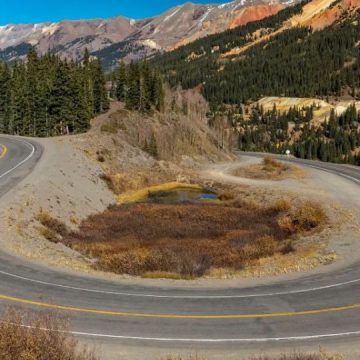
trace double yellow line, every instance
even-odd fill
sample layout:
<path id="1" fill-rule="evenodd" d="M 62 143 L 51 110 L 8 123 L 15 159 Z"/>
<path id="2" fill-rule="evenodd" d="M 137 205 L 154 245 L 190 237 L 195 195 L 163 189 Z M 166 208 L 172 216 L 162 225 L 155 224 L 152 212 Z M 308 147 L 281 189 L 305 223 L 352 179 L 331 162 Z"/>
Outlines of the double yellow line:
<path id="1" fill-rule="evenodd" d="M 95 309 L 59 305 L 13 297 L 5 295 L 0 295 L 0 300 L 17 303 L 25 305 L 37 306 L 54 310 L 60 310 L 69 312 L 88 313 L 96 315 L 103 315 L 119 317 L 126 317 L 168 319 L 197 319 L 201 320 L 238 319 L 276 318 L 277 317 L 287 317 L 305 315 L 315 315 L 327 313 L 333 313 L 348 310 L 360 309 L 360 304 L 355 304 L 338 307 L 333 307 L 320 309 L 299 311 L 278 312 L 270 313 L 221 315 L 195 315 L 159 314 L 115 311 Z"/>
<path id="2" fill-rule="evenodd" d="M 1 151 L 0 155 L 0 159 L 4 157 L 5 157 L 6 153 L 7 155 L 8 149 L 5 145 L 1 144 L 0 143 L 0 147 L 2 151 Z"/>

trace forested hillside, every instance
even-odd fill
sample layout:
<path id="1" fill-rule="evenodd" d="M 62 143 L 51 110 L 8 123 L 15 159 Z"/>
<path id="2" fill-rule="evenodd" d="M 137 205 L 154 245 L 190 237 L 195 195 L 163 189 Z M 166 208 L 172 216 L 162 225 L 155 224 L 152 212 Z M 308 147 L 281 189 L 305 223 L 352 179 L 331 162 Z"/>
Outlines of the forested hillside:
<path id="1" fill-rule="evenodd" d="M 214 109 L 223 104 L 238 104 L 257 100 L 263 96 L 315 96 L 338 95 L 344 86 L 350 86 L 353 90 L 353 95 L 357 95 L 360 84 L 359 48 L 358 43 L 360 36 L 359 11 L 348 14 L 344 13 L 337 23 L 322 30 L 315 31 L 307 27 L 295 27 L 284 31 L 236 56 L 224 56 L 224 52 L 235 47 L 239 47 L 260 34 L 255 31 L 266 32 L 275 29 L 284 21 L 297 12 L 301 12 L 301 5 L 286 9 L 269 18 L 216 35 L 202 39 L 171 53 L 163 55 L 154 60 L 163 71 L 171 84 L 181 83 L 184 88 L 189 88 L 203 84 L 203 93 Z"/>
<path id="2" fill-rule="evenodd" d="M 360 10 L 356 7 L 339 0 L 329 5 L 329 7 L 317 13 L 317 17 L 329 19 L 328 14 L 336 14 L 329 26 L 313 28 L 309 26 L 299 26 L 299 18 L 307 20 L 313 3 L 302 3 L 286 9 L 271 17 L 215 35 L 204 38 L 170 53 L 159 56 L 152 60 L 163 72 L 171 85 L 176 86 L 180 83 L 184 88 L 200 87 L 211 108 L 210 125 L 220 118 L 227 118 L 228 125 L 239 136 L 238 145 L 241 150 L 283 153 L 289 148 L 297 157 L 327 161 L 360 164 L 360 117 L 354 105 L 343 113 L 332 112 L 325 121 L 319 122 L 314 119 L 314 107 L 300 108 L 294 107 L 285 112 L 276 110 L 266 111 L 260 106 L 249 106 L 263 97 L 330 98 L 335 101 L 345 93 L 348 99 L 358 99 L 360 95 Z M 303 24 L 309 24 L 304 20 Z"/>
<path id="3" fill-rule="evenodd" d="M 257 151 L 279 153 L 284 154 L 287 149 L 291 150 L 294 155 L 301 158 L 310 159 L 319 159 L 323 161 L 342 162 L 360 165 L 360 113 L 358 113 L 354 105 L 349 107 L 343 114 L 339 115 L 332 111 L 329 118 L 321 124 L 315 124 L 312 122 L 315 105 L 301 109 L 293 108 L 284 113 L 279 112 L 274 105 L 274 110 L 265 112 L 261 107 L 257 106 L 253 108 L 247 120 L 242 115 L 235 117 L 233 113 L 229 113 L 229 120 L 239 128 L 239 149 L 246 151 Z"/>
<path id="4" fill-rule="evenodd" d="M 106 111 L 109 106 L 109 100 L 105 85 L 105 79 L 100 61 L 90 59 L 88 52 L 85 53 L 84 60 L 78 64 L 66 61 L 52 55 L 38 57 L 34 49 L 30 49 L 26 62 L 18 63 L 11 67 L 4 63 L 0 63 L 0 133 L 30 136 L 50 136 L 83 132 L 89 128 L 91 119 L 95 115 Z"/>

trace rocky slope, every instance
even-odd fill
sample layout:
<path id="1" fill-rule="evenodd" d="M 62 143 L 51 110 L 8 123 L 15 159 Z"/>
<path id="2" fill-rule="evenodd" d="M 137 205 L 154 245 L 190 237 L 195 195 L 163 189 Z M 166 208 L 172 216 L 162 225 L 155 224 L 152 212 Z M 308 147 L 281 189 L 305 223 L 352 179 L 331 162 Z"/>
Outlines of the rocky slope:
<path id="1" fill-rule="evenodd" d="M 360 6 L 360 0 L 313 0 L 305 4 L 301 13 L 294 16 L 282 24 L 282 26 L 272 31 L 263 31 L 263 34 L 252 34 L 253 41 L 249 41 L 245 46 L 233 48 L 223 55 L 230 56 L 239 55 L 245 52 L 254 46 L 265 41 L 268 41 L 282 32 L 293 28 L 309 26 L 314 30 L 320 30 L 337 22 L 355 15 Z"/>
<path id="2" fill-rule="evenodd" d="M 118 60 L 122 58 L 126 60 L 135 59 L 151 54 L 157 51 L 165 51 L 173 49 L 204 36 L 216 33 L 272 15 L 285 7 L 297 2 L 297 0 L 236 0 L 232 2 L 219 5 L 200 5 L 188 3 L 175 7 L 156 17 L 142 20 L 135 20 L 122 17 L 116 17 L 108 19 L 69 21 L 64 21 L 57 23 L 29 24 L 25 25 L 8 25 L 0 27 L 0 59 L 7 61 L 13 61 L 24 56 L 31 46 L 36 46 L 40 53 L 50 51 L 59 55 L 78 60 L 82 55 L 85 48 L 89 49 L 93 55 L 101 57 L 107 67 L 115 65 Z"/>

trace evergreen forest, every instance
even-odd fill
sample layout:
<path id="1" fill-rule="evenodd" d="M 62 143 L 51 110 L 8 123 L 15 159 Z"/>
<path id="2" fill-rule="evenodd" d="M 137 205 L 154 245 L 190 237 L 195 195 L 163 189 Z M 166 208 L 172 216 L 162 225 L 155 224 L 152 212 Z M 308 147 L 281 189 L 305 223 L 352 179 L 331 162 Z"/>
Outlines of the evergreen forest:
<path id="1" fill-rule="evenodd" d="M 333 109 L 329 117 L 323 123 L 315 125 L 312 121 L 315 106 L 300 109 L 291 108 L 286 112 L 278 112 L 275 106 L 271 111 L 264 111 L 261 107 L 255 106 L 246 120 L 243 115 L 237 116 L 230 112 L 228 116 L 230 122 L 240 129 L 238 144 L 241 151 L 258 151 L 284 154 L 289 149 L 293 155 L 301 158 L 360 165 L 360 153 L 355 152 L 360 146 L 360 114 L 354 106 L 350 106 L 343 114 L 337 116 Z"/>
<path id="2" fill-rule="evenodd" d="M 80 133 L 89 129 L 91 119 L 97 114 L 107 111 L 109 107 L 109 100 L 105 78 L 100 62 L 95 59 L 91 59 L 88 52 L 85 52 L 83 61 L 78 64 L 60 58 L 50 54 L 40 57 L 36 53 L 35 49 L 31 48 L 25 61 L 16 63 L 11 67 L 5 63 L 0 63 L 0 133 L 16 135 L 41 137 Z"/>
<path id="3" fill-rule="evenodd" d="M 158 111 L 163 111 L 164 101 L 164 92 L 162 79 L 160 75 L 148 62 L 144 61 L 145 62 L 132 62 L 128 65 L 121 63 L 118 69 L 111 76 L 112 83 L 111 92 L 111 97 L 125 103 L 126 108 L 129 110 L 143 112 L 148 112 L 154 108 Z"/>

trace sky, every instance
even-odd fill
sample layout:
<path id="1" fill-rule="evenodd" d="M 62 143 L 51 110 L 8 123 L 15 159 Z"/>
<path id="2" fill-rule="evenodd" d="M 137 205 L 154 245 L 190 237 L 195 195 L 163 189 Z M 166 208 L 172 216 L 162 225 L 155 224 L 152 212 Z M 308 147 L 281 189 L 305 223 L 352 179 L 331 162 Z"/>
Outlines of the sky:
<path id="1" fill-rule="evenodd" d="M 121 15 L 137 19 L 153 16 L 161 13 L 172 7 L 187 2 L 183 0 L 0 0 L 0 25 L 16 23 L 28 23 L 53 22 L 66 19 L 71 20 L 82 19 L 105 18 Z M 191 0 L 195 3 L 216 3 L 229 2 L 229 0 Z"/>

